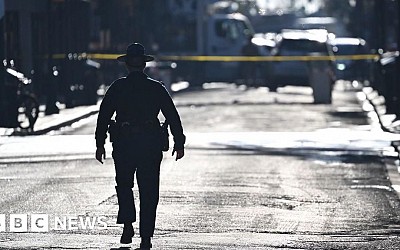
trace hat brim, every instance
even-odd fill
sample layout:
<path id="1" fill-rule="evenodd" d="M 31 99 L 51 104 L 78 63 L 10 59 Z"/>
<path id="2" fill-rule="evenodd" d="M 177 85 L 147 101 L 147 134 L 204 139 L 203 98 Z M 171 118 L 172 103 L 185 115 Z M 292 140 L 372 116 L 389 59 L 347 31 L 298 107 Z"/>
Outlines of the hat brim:
<path id="1" fill-rule="evenodd" d="M 141 56 L 137 56 L 144 59 L 142 60 L 145 62 L 153 61 L 155 58 L 152 56 L 148 55 L 145 55 Z M 118 57 L 117 58 L 118 61 L 122 62 L 126 62 L 128 57 L 129 57 L 128 55 L 124 54 L 125 55 L 122 55 Z M 131 57 L 136 57 L 134 56 L 129 56 Z"/>

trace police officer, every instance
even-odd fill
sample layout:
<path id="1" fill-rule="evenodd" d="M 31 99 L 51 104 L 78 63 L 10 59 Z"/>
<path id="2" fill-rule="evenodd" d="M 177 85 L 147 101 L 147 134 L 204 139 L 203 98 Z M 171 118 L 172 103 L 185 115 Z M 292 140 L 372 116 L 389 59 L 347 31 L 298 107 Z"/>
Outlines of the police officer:
<path id="1" fill-rule="evenodd" d="M 102 163 L 106 156 L 104 146 L 108 128 L 112 116 L 116 113 L 114 130 L 109 133 L 113 143 L 113 156 L 116 174 L 116 190 L 119 207 L 117 219 L 117 224 L 124 224 L 123 232 L 120 241 L 125 244 L 131 243 L 134 232 L 132 223 L 136 221 L 136 213 L 132 189 L 134 181 L 134 173 L 136 176 L 139 190 L 140 206 L 140 225 L 141 249 L 151 249 L 151 238 L 154 232 L 157 206 L 159 199 L 159 183 L 160 165 L 162 158 L 162 140 L 160 136 L 160 126 L 158 115 L 160 110 L 168 121 L 174 140 L 174 146 L 172 155 L 176 154 L 176 161 L 184 156 L 184 149 L 185 137 L 179 115 L 171 98 L 162 83 L 150 78 L 143 72 L 147 62 L 154 60 L 152 56 L 146 55 L 144 47 L 138 43 L 134 43 L 128 46 L 126 54 L 117 58 L 118 61 L 124 62 L 129 72 L 128 76 L 115 80 L 107 91 L 101 104 L 98 116 L 95 135 L 97 148 L 96 153 L 96 159 Z"/>

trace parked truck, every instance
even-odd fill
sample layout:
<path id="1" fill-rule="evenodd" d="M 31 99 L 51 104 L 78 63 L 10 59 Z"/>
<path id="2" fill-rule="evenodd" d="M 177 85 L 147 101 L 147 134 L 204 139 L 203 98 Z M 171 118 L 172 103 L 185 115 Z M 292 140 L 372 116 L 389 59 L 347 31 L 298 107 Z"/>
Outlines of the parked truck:
<path id="1" fill-rule="evenodd" d="M 242 14 L 236 13 L 229 13 L 224 9 L 217 9 L 215 4 L 209 4 L 202 0 L 193 0 L 191 7 L 185 10 L 171 9 L 170 8 L 168 18 L 166 17 L 165 34 L 162 38 L 163 42 L 160 47 L 159 52 L 159 58 L 163 60 L 173 60 L 178 62 L 178 67 L 174 72 L 176 80 L 186 80 L 192 85 L 197 85 L 207 82 L 223 81 L 224 82 L 235 82 L 242 77 L 243 71 L 241 67 L 245 62 L 238 60 L 233 62 L 228 56 L 242 56 L 242 48 L 254 34 L 253 28 L 248 18 Z M 257 66 L 256 77 L 261 80 L 265 78 L 267 74 L 267 63 L 256 63 Z M 259 55 L 268 55 L 268 50 L 263 46 L 258 43 L 257 47 Z"/>

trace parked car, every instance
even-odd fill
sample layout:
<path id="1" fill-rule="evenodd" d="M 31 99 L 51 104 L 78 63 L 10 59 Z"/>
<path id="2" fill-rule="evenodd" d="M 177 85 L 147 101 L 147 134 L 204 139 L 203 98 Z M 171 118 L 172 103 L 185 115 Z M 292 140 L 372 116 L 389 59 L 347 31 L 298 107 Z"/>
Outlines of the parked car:
<path id="1" fill-rule="evenodd" d="M 277 58 L 271 66 L 271 78 L 269 86 L 272 91 L 281 86 L 290 85 L 310 86 L 310 67 L 315 64 L 306 60 L 291 60 L 285 56 L 333 56 L 332 48 L 328 42 L 329 34 L 326 30 L 318 29 L 320 30 L 284 30 L 276 37 L 276 45 L 271 54 Z M 332 86 L 335 80 L 334 73 L 334 63 L 328 58 L 325 64 L 327 67 L 327 73 L 329 75 Z"/>
<path id="2" fill-rule="evenodd" d="M 99 87 L 99 70 L 102 65 L 98 62 L 91 59 L 71 55 L 66 59 L 60 60 L 58 64 L 53 67 L 53 74 L 56 80 L 60 85 L 61 97 L 67 108 L 71 108 L 83 105 L 95 105 L 98 100 L 98 96 L 97 91 Z M 69 74 L 69 72 L 75 72 L 75 74 Z"/>
<path id="3" fill-rule="evenodd" d="M 354 80 L 363 81 L 369 79 L 369 74 L 370 70 L 367 69 L 371 66 L 371 61 L 365 60 L 355 60 L 351 58 L 342 58 L 338 57 L 340 58 L 336 58 L 336 67 L 335 71 L 338 79 L 353 81 Z M 360 38 L 344 37 L 340 37 L 330 40 L 335 57 L 336 56 L 342 56 L 363 55 L 368 54 L 368 50 L 367 45 L 365 40 Z"/>
<path id="4" fill-rule="evenodd" d="M 252 43 L 260 47 L 264 47 L 266 52 L 261 54 L 268 57 L 271 53 L 271 52 L 276 45 L 275 38 L 272 33 L 265 33 L 267 34 L 261 33 L 256 33 L 253 37 L 252 39 Z"/>

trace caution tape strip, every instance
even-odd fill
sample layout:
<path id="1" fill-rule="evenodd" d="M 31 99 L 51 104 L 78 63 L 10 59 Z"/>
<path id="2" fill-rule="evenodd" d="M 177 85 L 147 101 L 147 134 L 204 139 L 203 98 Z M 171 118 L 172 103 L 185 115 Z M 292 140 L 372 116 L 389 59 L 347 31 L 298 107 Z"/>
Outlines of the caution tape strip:
<path id="1" fill-rule="evenodd" d="M 286 61 L 322 61 L 345 60 L 375 60 L 380 59 L 378 55 L 367 54 L 369 55 L 366 55 L 330 56 L 160 56 L 159 58 L 160 60 L 183 61 L 221 61 L 226 62 L 249 61 L 257 62 L 268 61 L 273 61 L 277 62 Z"/>
<path id="2" fill-rule="evenodd" d="M 209 61 L 236 62 L 241 62 L 245 61 L 256 62 L 271 62 L 294 61 L 323 61 L 346 60 L 379 60 L 380 56 L 373 54 L 361 54 L 359 55 L 328 56 L 311 55 L 309 56 L 157 56 L 157 59 L 163 61 L 200 61 L 202 62 Z M 54 54 L 52 59 L 83 59 L 112 60 L 117 60 L 115 59 L 122 54 L 104 54 L 96 53 L 94 54 Z"/>

